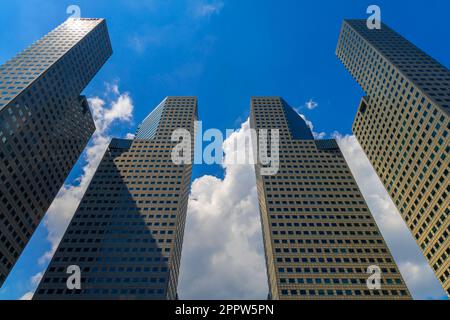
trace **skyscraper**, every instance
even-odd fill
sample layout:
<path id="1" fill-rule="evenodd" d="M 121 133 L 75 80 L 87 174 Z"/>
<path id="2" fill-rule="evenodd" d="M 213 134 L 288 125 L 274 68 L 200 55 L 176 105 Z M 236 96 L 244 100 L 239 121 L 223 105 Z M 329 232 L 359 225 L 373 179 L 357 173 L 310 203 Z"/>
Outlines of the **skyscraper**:
<path id="1" fill-rule="evenodd" d="M 359 189 L 335 140 L 315 140 L 305 122 L 281 97 L 254 97 L 251 102 L 251 126 L 255 129 L 279 129 L 279 172 L 274 175 L 260 175 L 261 164 L 255 166 L 270 294 L 270 299 L 410 299 L 409 292 Z M 370 267 L 374 267 L 381 271 L 381 289 L 370 290 L 366 282 L 370 275 L 367 272 Z"/>
<path id="2" fill-rule="evenodd" d="M 80 94 L 111 54 L 112 50 L 105 20 L 101 19 L 70 19 L 0 67 L 0 269 L 0 286 L 1 286 L 23 250 L 95 130 L 95 127 L 86 98 Z"/>
<path id="3" fill-rule="evenodd" d="M 446 292 L 450 297 L 450 238 L 449 197 L 450 187 L 449 171 L 450 159 L 449 155 L 450 143 L 448 135 L 450 128 L 450 71 L 383 23 L 380 30 L 368 30 L 365 20 L 347 20 L 343 23 L 336 53 L 339 58 L 365 92 L 366 96 L 362 98 L 353 126 L 353 131 L 419 246 Z"/>
<path id="4" fill-rule="evenodd" d="M 134 139 L 113 139 L 110 144 L 35 294 L 34 299 L 176 299 L 178 278 L 192 167 L 191 164 L 176 165 L 172 160 L 172 151 L 176 143 L 171 140 L 172 132 L 179 128 L 187 130 L 194 136 L 194 126 L 197 119 L 197 99 L 193 97 L 168 97 L 142 122 Z M 69 290 L 66 285 L 69 276 L 66 272 L 71 265 L 80 266 L 82 286 L 80 290 Z M 192 139 L 192 155 L 193 151 L 194 138 Z"/>

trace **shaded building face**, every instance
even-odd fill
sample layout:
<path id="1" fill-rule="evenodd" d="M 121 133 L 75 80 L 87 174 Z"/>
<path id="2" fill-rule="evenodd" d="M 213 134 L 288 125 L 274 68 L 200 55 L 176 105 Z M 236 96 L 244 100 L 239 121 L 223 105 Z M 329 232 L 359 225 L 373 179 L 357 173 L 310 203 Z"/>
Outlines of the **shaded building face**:
<path id="1" fill-rule="evenodd" d="M 260 164 L 255 166 L 270 294 L 270 299 L 410 299 L 409 292 L 339 148 L 335 140 L 315 140 L 304 120 L 280 97 L 254 97 L 251 102 L 251 126 L 257 130 L 264 129 L 279 129 L 280 140 L 279 147 L 279 170 L 276 175 L 260 176 Z M 374 290 L 369 289 L 366 282 L 370 274 L 366 273 L 370 267 L 380 268 L 381 276 L 381 288 Z"/>
<path id="2" fill-rule="evenodd" d="M 85 97 L 79 95 L 112 53 L 106 23 L 103 19 L 70 19 L 0 67 L 0 284 L 1 286 L 27 243 L 95 130 L 95 126 Z"/>
<path id="3" fill-rule="evenodd" d="M 365 20 L 348 20 L 343 23 L 336 54 L 367 95 L 361 101 L 353 126 L 353 131 L 419 246 L 446 292 L 450 296 L 450 250 L 449 187 L 450 147 L 449 141 L 450 119 L 450 71 L 445 67 L 388 27 L 383 24 L 381 30 L 370 30 L 366 28 Z"/>
<path id="4" fill-rule="evenodd" d="M 172 131 L 185 128 L 193 137 L 195 122 L 197 118 L 197 99 L 193 97 L 168 97 L 142 122 L 134 140 L 116 139 L 112 140 L 35 294 L 34 299 L 176 299 L 181 253 L 191 177 L 192 165 L 175 165 L 172 160 L 172 151 L 177 142 L 171 141 Z M 81 290 L 69 290 L 66 284 L 69 276 L 66 272 L 70 265 L 79 266 L 81 271 Z"/>

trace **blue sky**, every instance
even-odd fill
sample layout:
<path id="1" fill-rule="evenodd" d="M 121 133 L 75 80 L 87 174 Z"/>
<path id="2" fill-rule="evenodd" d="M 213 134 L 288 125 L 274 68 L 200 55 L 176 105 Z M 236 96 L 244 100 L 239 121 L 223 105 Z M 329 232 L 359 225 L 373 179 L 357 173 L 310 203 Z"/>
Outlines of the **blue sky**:
<path id="1" fill-rule="evenodd" d="M 102 17 L 107 19 L 114 54 L 84 92 L 89 97 L 99 96 L 106 100 L 111 93 L 106 84 L 114 84 L 131 98 L 134 107 L 133 120 L 117 122 L 110 127 L 108 135 L 122 137 L 135 130 L 140 121 L 167 95 L 194 95 L 199 97 L 199 114 L 205 128 L 239 128 L 248 117 L 250 97 L 261 95 L 281 95 L 313 123 L 315 132 L 325 132 L 329 136 L 336 131 L 344 135 L 351 135 L 351 126 L 362 92 L 334 54 L 341 24 L 344 18 L 365 18 L 367 6 L 378 3 L 382 11 L 382 20 L 446 66 L 450 67 L 450 25 L 448 21 L 450 3 L 444 0 L 410 1 L 308 1 L 290 0 L 270 1 L 266 0 L 250 1 L 225 0 L 103 1 L 22 0 L 18 1 L 2 1 L 0 5 L 0 20 L 5 28 L 0 28 L 0 64 L 6 61 L 67 19 L 66 8 L 73 4 L 80 6 L 82 17 Z M 0 299 L 17 299 L 34 288 L 32 277 L 45 269 L 46 264 L 37 262 L 52 247 L 47 239 L 48 230 L 42 223 L 0 292 Z M 193 179 L 208 175 L 224 178 L 224 170 L 217 166 L 195 166 Z M 78 184 L 75 179 L 81 175 L 86 159 L 82 158 L 67 179 L 67 184 Z M 421 298 L 439 298 L 439 289 L 435 287 L 416 294 Z M 319 105 L 311 111 L 304 104 L 312 99 Z M 425 292 L 434 289 L 433 294 Z"/>

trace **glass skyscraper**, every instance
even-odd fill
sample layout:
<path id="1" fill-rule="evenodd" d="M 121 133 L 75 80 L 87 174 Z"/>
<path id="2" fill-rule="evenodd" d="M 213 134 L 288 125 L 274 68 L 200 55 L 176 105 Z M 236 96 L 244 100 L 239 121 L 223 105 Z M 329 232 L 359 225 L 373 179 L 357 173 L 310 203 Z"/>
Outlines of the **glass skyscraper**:
<path id="1" fill-rule="evenodd" d="M 344 20 L 336 52 L 339 58 L 367 95 L 362 98 L 353 126 L 354 133 L 402 216 L 412 234 L 446 292 L 450 297 L 450 202 L 449 198 L 450 186 L 449 170 L 450 166 L 450 141 L 449 137 L 450 123 L 450 71 L 383 23 L 380 30 L 368 30 L 365 20 Z"/>
<path id="2" fill-rule="evenodd" d="M 281 97 L 253 97 L 251 103 L 251 127 L 257 130 L 264 129 L 279 129 L 279 171 L 274 175 L 260 175 L 262 165 L 259 161 L 255 167 L 269 286 L 269 298 L 277 300 L 356 299 L 410 299 L 410 295 L 402 277 L 346 162 L 335 140 L 316 140 L 304 120 Z M 381 273 L 381 287 L 377 289 L 369 289 L 367 283 L 369 267 L 376 267 Z"/>
<path id="3" fill-rule="evenodd" d="M 121 139 L 113 139 L 110 144 L 34 296 L 35 299 L 176 299 L 178 279 L 187 207 L 191 182 L 192 164 L 175 164 L 172 160 L 172 152 L 177 142 L 171 141 L 173 130 L 186 129 L 192 137 L 191 148 L 193 157 L 195 122 L 198 118 L 197 107 L 197 99 L 193 97 L 168 97 L 142 122 L 133 140 Z M 66 285 L 69 276 L 66 272 L 70 265 L 80 266 L 81 272 L 82 290 L 69 290 Z"/>
<path id="4" fill-rule="evenodd" d="M 23 51 L 0 67 L 0 269 L 0 286 L 1 286 L 37 227 L 83 150 L 94 131 L 95 127 L 86 98 L 80 94 L 110 56 L 112 51 L 105 19 L 69 19 L 61 25 Z"/>

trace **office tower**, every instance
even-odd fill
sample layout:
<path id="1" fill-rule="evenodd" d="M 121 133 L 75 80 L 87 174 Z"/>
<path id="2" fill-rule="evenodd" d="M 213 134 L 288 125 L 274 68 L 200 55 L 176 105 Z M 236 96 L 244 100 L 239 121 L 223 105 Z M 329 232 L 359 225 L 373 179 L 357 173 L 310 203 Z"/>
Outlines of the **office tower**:
<path id="1" fill-rule="evenodd" d="M 257 129 L 279 129 L 279 172 L 274 175 L 260 175 L 261 165 L 259 161 L 255 167 L 270 294 L 270 299 L 409 299 L 410 295 L 399 271 L 370 212 L 350 170 L 335 140 L 315 140 L 305 121 L 280 97 L 254 97 L 251 102 L 251 127 Z M 377 290 L 369 290 L 366 282 L 370 275 L 366 272 L 370 266 L 378 266 L 381 271 L 381 288 Z"/>
<path id="2" fill-rule="evenodd" d="M 36 292 L 34 299 L 177 299 L 177 286 L 192 167 L 191 164 L 177 165 L 172 162 L 171 154 L 176 142 L 171 141 L 172 132 L 179 128 L 186 129 L 194 136 L 194 125 L 197 118 L 197 99 L 193 97 L 168 97 L 142 122 L 134 140 L 118 139 L 112 140 Z M 69 290 L 66 285 L 69 276 L 66 272 L 71 265 L 79 266 L 81 271 L 82 290 Z M 192 157 L 194 139 L 192 139 Z"/>
<path id="3" fill-rule="evenodd" d="M 367 95 L 362 98 L 353 126 L 353 131 L 419 246 L 446 292 L 450 297 L 450 238 L 449 199 L 450 185 L 449 172 L 450 158 L 449 154 L 450 104 L 450 71 L 445 67 L 388 27 L 384 23 L 380 30 L 368 30 L 365 20 L 347 20 L 343 23 L 336 53 L 339 58 Z"/>
<path id="4" fill-rule="evenodd" d="M 105 20 L 101 19 L 69 19 L 41 39 L 0 67 L 0 269 L 0 286 L 1 286 L 67 177 L 94 131 L 95 127 L 86 98 L 80 94 L 111 54 L 112 50 Z"/>

